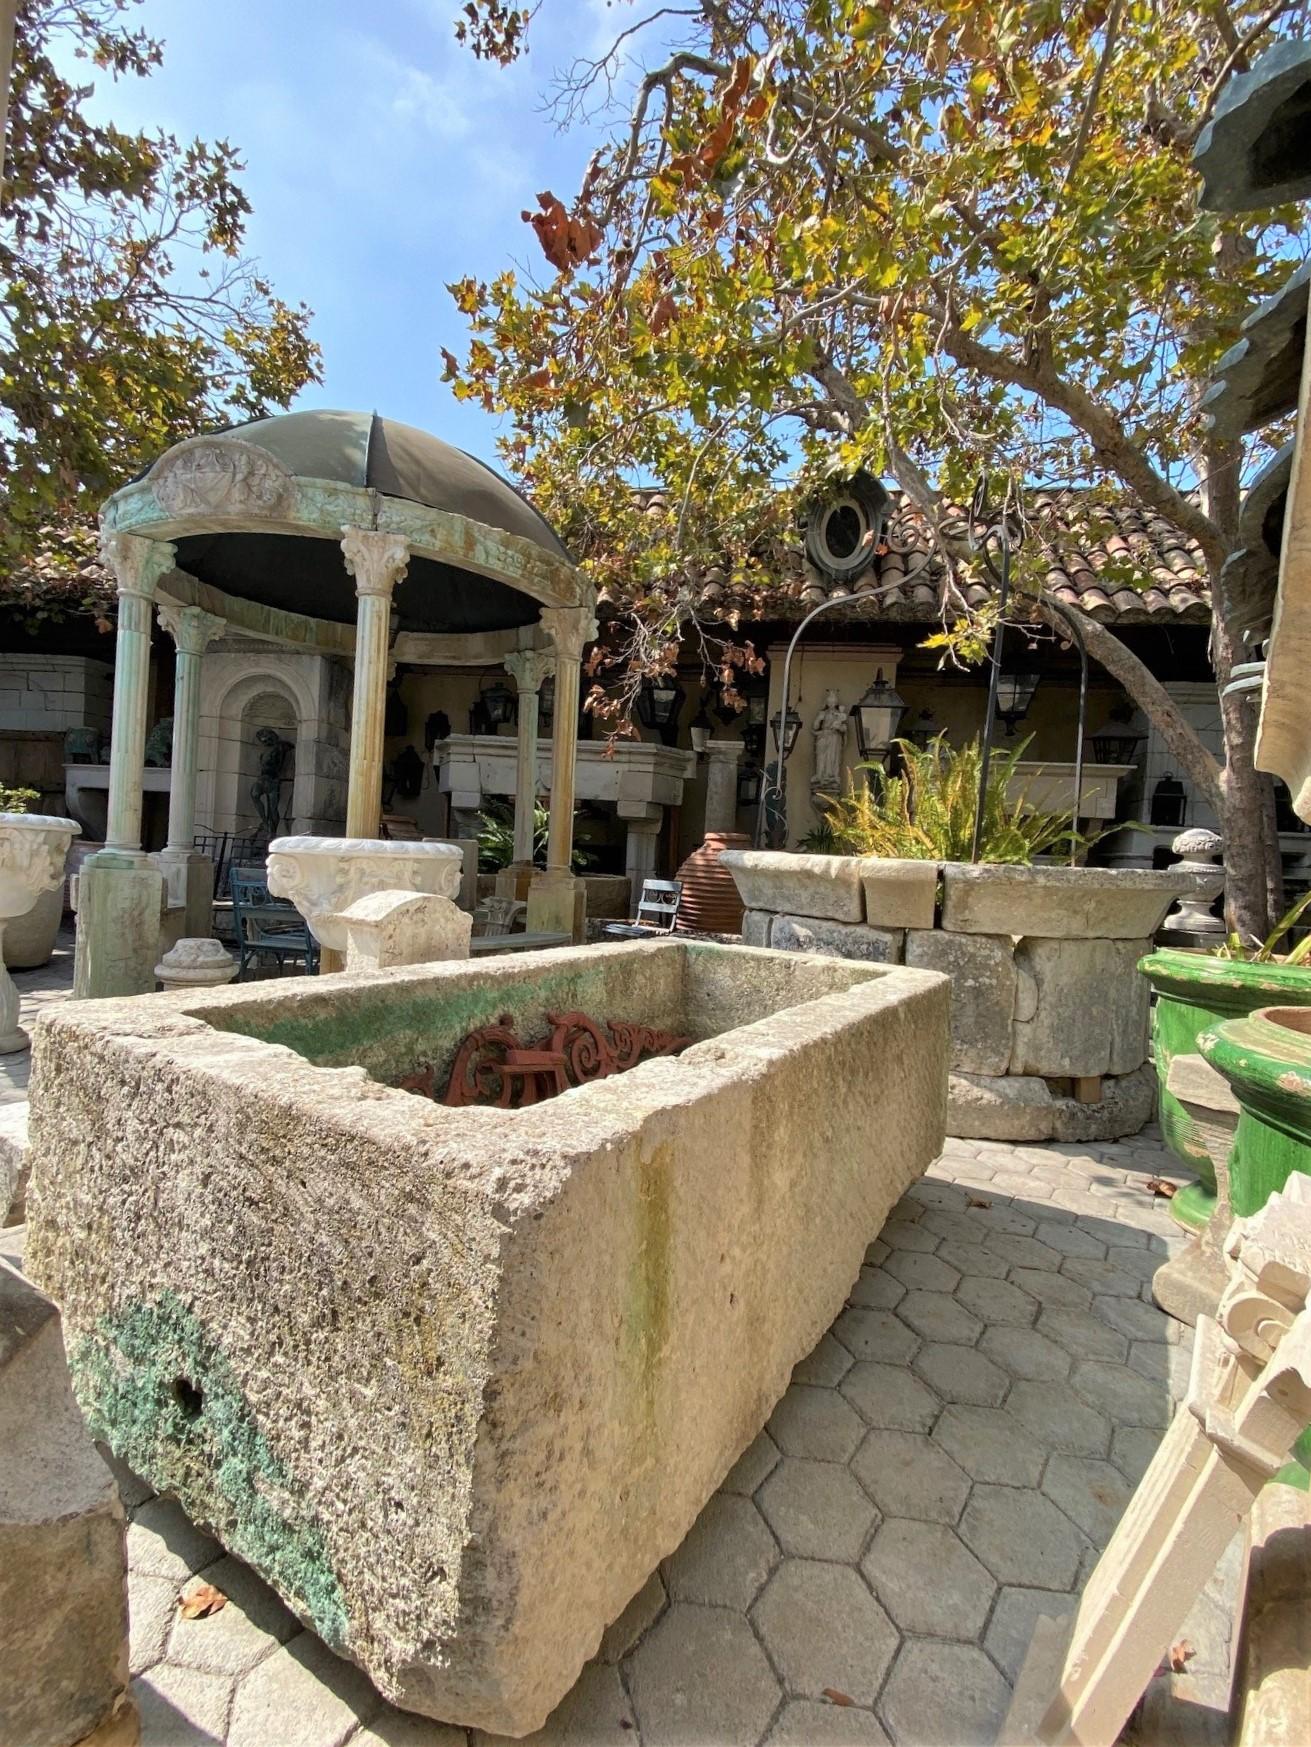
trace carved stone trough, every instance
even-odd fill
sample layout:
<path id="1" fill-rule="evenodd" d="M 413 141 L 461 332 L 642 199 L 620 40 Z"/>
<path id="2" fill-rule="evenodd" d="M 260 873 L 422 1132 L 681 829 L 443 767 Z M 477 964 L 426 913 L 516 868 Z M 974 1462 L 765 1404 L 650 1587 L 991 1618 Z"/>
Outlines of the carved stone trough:
<path id="1" fill-rule="evenodd" d="M 38 1026 L 33 1070 L 29 1270 L 60 1305 L 77 1395 L 95 1434 L 259 1571 L 334 1649 L 358 1661 L 390 1699 L 425 1714 L 510 1735 L 538 1728 L 660 1559 L 674 1549 L 838 1311 L 894 1201 L 941 1150 L 948 1057 L 948 980 L 932 972 L 677 941 L 559 950 L 476 965 L 453 964 L 67 1006 Z M 519 1038 L 540 1040 L 552 1014 L 580 1012 L 692 1038 L 687 1048 L 519 1109 L 444 1106 L 400 1088 L 417 1073 L 446 1085 L 460 1041 L 509 1014 Z"/>

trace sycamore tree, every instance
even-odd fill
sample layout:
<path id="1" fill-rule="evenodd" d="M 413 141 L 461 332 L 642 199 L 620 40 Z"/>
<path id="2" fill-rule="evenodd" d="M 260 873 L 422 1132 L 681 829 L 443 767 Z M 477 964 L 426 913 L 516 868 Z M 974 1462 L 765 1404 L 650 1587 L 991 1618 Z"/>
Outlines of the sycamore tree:
<path id="1" fill-rule="evenodd" d="M 88 105 L 93 82 L 148 76 L 161 59 L 163 47 L 129 17 L 137 0 L 21 0 L 17 16 L 0 227 L 0 605 L 16 608 L 31 622 L 74 609 L 106 610 L 111 590 L 95 559 L 95 516 L 103 499 L 170 443 L 204 429 L 266 415 L 318 377 L 318 349 L 308 334 L 309 310 L 283 303 L 243 251 L 248 202 L 239 184 L 240 159 L 228 142 L 181 141 L 164 131 L 131 132 L 92 117 Z"/>
<path id="2" fill-rule="evenodd" d="M 553 94 L 563 119 L 594 130 L 597 143 L 581 187 L 569 200 L 547 191 L 528 214 L 541 252 L 534 270 L 451 287 L 473 333 L 465 357 L 445 360 L 456 393 L 511 416 L 505 456 L 593 573 L 631 608 L 630 665 L 666 661 L 699 613 L 706 577 L 720 570 L 741 595 L 773 578 L 804 492 L 862 468 L 892 476 L 930 524 L 940 563 L 945 658 L 978 658 L 991 625 L 963 596 L 973 561 L 959 519 L 945 513 L 982 475 L 1022 523 L 1026 489 L 1064 485 L 1132 499 L 1165 517 L 1201 551 L 1213 598 L 1212 662 L 1221 687 L 1244 653 L 1221 571 L 1236 546 L 1241 485 L 1270 449 L 1209 441 L 1196 407 L 1207 375 L 1253 301 L 1279 286 L 1298 251 L 1296 210 L 1224 218 L 1199 211 L 1192 147 L 1229 81 L 1302 16 L 1299 4 L 1165 0 L 694 0 L 635 8 L 618 20 L 613 49 L 558 74 Z M 1232 921 L 1246 934 L 1262 934 L 1280 889 L 1270 784 L 1253 769 L 1251 706 L 1223 699 L 1226 762 L 1218 767 L 1141 662 L 1100 622 L 1078 615 L 1090 652 L 1151 715 L 1224 824 Z M 461 31 L 478 53 L 507 59 L 522 51 L 527 15 L 471 0 Z M 1016 559 L 1017 615 L 1056 622 L 1043 594 L 1048 532 L 1035 520 Z M 662 507 L 645 509 L 630 487 L 640 479 L 663 486 Z"/>

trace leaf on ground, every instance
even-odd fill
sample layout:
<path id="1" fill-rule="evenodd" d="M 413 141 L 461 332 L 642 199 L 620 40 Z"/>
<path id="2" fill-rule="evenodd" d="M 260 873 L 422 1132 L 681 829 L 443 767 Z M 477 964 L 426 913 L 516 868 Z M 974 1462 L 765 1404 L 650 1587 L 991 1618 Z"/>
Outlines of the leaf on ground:
<path id="1" fill-rule="evenodd" d="M 1171 1646 L 1169 1653 L 1169 1665 L 1172 1672 L 1181 1673 L 1185 1671 L 1188 1663 L 1197 1653 L 1196 1649 L 1187 1639 L 1182 1639 Z"/>
<path id="2" fill-rule="evenodd" d="M 966 1207 L 971 1208 L 986 1209 L 992 1207 L 992 1202 L 984 1197 L 967 1196 Z"/>
<path id="3" fill-rule="evenodd" d="M 227 1596 L 212 1584 L 201 1582 L 178 1596 L 179 1616 L 184 1619 L 203 1619 L 221 1610 L 227 1603 Z"/>
<path id="4" fill-rule="evenodd" d="M 836 1706 L 845 1707 L 852 1707 L 855 1701 L 847 1694 L 831 1687 L 825 1687 L 823 1691 L 823 1696 Z"/>
<path id="5" fill-rule="evenodd" d="M 1155 1197 L 1164 1198 L 1171 1198 L 1176 1194 L 1178 1185 L 1166 1179 L 1158 1178 L 1150 1178 L 1144 1185 L 1146 1191 Z"/>

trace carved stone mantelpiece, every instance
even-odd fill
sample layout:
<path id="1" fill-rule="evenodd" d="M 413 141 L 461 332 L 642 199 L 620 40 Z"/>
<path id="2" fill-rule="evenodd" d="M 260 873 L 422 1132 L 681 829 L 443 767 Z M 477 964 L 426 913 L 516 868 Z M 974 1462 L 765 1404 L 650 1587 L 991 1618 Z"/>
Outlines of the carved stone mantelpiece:
<path id="1" fill-rule="evenodd" d="M 273 519 L 288 506 L 295 493 L 293 477 L 271 454 L 256 445 L 230 437 L 200 437 L 174 446 L 156 463 L 147 478 L 155 502 L 171 516 L 180 518 L 192 514 L 217 514 Z"/>
<path id="2" fill-rule="evenodd" d="M 267 866 L 268 889 L 275 896 L 289 899 L 305 918 L 316 939 L 327 949 L 344 954 L 349 934 L 342 913 L 361 898 L 380 891 L 405 891 L 455 899 L 459 892 L 463 861 L 462 852 L 452 844 L 302 836 L 279 837 L 270 842 Z"/>

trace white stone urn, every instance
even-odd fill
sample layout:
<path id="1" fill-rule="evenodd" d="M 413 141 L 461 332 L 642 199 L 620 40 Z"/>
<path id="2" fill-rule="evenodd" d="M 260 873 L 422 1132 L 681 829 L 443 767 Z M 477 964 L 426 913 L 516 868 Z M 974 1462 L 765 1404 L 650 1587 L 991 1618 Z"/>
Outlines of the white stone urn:
<path id="1" fill-rule="evenodd" d="M 42 893 L 61 886 L 70 842 L 81 830 L 75 821 L 64 817 L 0 812 L 0 942 L 7 922 L 28 913 Z M 18 994 L 0 953 L 0 1054 L 14 1053 L 28 1047 L 28 1034 L 18 1026 Z"/>
<path id="2" fill-rule="evenodd" d="M 236 977 L 238 966 L 221 942 L 214 938 L 183 937 L 169 950 L 155 967 L 155 976 L 166 991 L 199 987 L 224 986 Z"/>
<path id="3" fill-rule="evenodd" d="M 347 925 L 341 914 L 360 898 L 382 891 L 421 893 L 455 900 L 459 893 L 463 862 L 462 851 L 453 844 L 297 835 L 274 839 L 268 847 L 267 878 L 270 894 L 289 899 L 306 920 L 311 931 L 323 947 L 344 954 L 348 941 Z"/>

